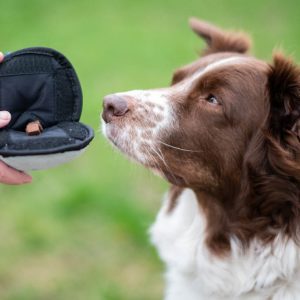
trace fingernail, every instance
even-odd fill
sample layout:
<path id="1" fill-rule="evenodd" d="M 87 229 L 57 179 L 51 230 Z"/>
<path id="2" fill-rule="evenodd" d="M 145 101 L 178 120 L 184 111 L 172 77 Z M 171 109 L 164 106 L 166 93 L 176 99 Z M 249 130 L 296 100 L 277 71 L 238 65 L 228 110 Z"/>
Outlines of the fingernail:
<path id="1" fill-rule="evenodd" d="M 11 114 L 9 112 L 5 111 L 1 111 L 0 114 L 0 119 L 3 120 L 10 120 L 11 118 Z"/>

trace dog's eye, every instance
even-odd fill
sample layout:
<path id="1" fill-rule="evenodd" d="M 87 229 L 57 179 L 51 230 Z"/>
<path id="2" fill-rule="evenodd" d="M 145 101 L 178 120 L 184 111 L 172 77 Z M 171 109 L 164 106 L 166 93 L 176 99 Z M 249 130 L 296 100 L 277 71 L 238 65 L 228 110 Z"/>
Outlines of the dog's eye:
<path id="1" fill-rule="evenodd" d="M 210 95 L 206 98 L 207 102 L 209 102 L 211 104 L 215 105 L 219 105 L 220 104 L 216 97 L 214 95 Z"/>

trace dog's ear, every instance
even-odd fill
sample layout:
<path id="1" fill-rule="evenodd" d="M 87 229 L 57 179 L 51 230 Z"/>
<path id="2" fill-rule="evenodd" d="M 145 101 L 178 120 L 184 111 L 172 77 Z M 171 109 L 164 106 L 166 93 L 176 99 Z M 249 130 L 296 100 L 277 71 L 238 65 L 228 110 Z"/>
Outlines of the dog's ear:
<path id="1" fill-rule="evenodd" d="M 194 32 L 204 39 L 207 45 L 206 49 L 204 50 L 203 55 L 206 55 L 219 52 L 227 52 L 246 53 L 250 47 L 251 43 L 250 38 L 243 33 L 233 32 L 235 33 L 224 31 L 211 24 L 207 22 L 201 21 L 195 18 L 191 18 L 189 21 L 190 26 Z"/>
<path id="2" fill-rule="evenodd" d="M 300 141 L 300 68 L 293 63 L 291 59 L 284 57 L 281 53 L 276 53 L 273 58 L 274 62 L 269 71 L 268 78 L 268 85 L 270 100 L 270 128 L 272 135 L 283 140 L 287 134 L 297 137 Z"/>

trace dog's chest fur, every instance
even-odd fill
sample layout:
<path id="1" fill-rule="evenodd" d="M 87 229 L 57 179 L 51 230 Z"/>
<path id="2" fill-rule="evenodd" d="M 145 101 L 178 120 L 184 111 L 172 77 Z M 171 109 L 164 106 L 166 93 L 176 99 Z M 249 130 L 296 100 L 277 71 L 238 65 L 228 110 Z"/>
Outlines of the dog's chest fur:
<path id="1" fill-rule="evenodd" d="M 300 299 L 300 249 L 292 240 L 279 236 L 269 245 L 262 245 L 256 241 L 252 241 L 249 248 L 243 252 L 237 240 L 232 237 L 231 242 L 231 254 L 225 258 L 221 258 L 212 254 L 205 244 L 205 217 L 198 205 L 195 194 L 187 188 L 180 196 L 176 207 L 172 212 L 168 212 L 169 199 L 167 197 L 150 231 L 152 240 L 167 267 L 166 277 L 167 279 L 166 300 L 196 300 L 209 299 L 213 300 L 230 299 L 238 299 L 283 300 Z"/>

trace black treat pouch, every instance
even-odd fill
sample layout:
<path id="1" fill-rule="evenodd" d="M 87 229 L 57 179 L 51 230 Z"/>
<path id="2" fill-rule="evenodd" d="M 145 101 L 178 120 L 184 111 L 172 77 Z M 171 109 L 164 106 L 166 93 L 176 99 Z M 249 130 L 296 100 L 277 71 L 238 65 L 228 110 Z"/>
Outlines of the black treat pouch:
<path id="1" fill-rule="evenodd" d="M 11 113 L 12 119 L 9 125 L 0 131 L 0 159 L 19 170 L 45 169 L 68 161 L 78 156 L 91 141 L 95 135 L 90 127 L 79 122 L 82 109 L 82 93 L 79 80 L 74 69 L 71 64 L 61 53 L 49 48 L 27 48 L 6 55 L 0 66 L 0 110 L 6 110 Z M 26 131 L 27 124 L 38 121 L 44 130 L 36 135 L 29 135 Z"/>

